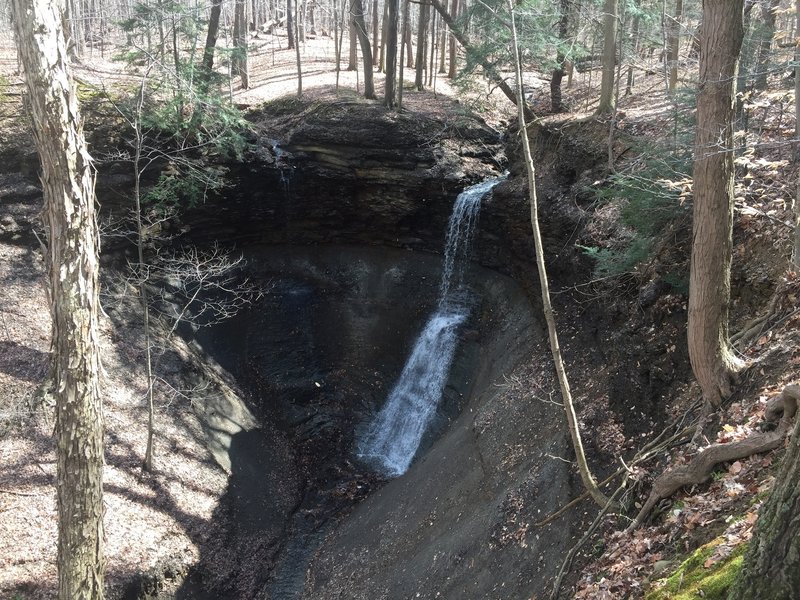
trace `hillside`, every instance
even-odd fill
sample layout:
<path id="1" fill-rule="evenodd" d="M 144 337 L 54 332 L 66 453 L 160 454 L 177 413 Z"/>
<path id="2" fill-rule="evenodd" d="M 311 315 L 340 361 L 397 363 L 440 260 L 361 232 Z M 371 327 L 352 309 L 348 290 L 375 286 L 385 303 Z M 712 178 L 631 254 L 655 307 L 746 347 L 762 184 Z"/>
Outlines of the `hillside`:
<path id="1" fill-rule="evenodd" d="M 97 193 L 106 230 L 103 258 L 103 386 L 106 432 L 105 498 L 109 596 L 123 598 L 546 598 L 565 564 L 561 598 L 670 598 L 677 578 L 702 590 L 708 575 L 726 574 L 749 538 L 782 456 L 780 449 L 720 464 L 707 482 L 672 493 L 634 533 L 624 533 L 664 468 L 687 463 L 704 445 L 740 441 L 764 428 L 766 402 L 798 378 L 798 276 L 789 263 L 797 164 L 792 155 L 791 83 L 776 74 L 771 89 L 751 97 L 744 148 L 737 158 L 731 327 L 737 351 L 748 363 L 733 395 L 696 440 L 685 430 L 701 416 L 701 395 L 692 375 L 686 344 L 688 258 L 691 240 L 691 181 L 677 166 L 691 148 L 690 105 L 665 100 L 659 73 L 642 74 L 613 117 L 594 117 L 591 80 L 578 78 L 564 93 L 572 113 L 548 115 L 544 75 L 528 76 L 539 121 L 527 131 L 535 150 L 546 254 L 561 340 L 590 463 L 609 494 L 625 479 L 619 510 L 604 516 L 585 498 L 574 466 L 540 311 L 527 202 L 527 186 L 513 113 L 498 92 L 479 83 L 460 98 L 444 78 L 433 92 L 406 91 L 404 111 L 389 110 L 346 89 L 330 91 L 335 75 L 322 66 L 307 81 L 304 99 L 289 99 L 292 53 L 264 47 L 259 59 L 284 65 L 234 96 L 247 110 L 249 149 L 238 159 L 203 156 L 204 166 L 222 171 L 226 185 L 164 224 L 166 248 L 229 249 L 246 260 L 235 274 L 259 291 L 236 316 L 207 328 L 159 322 L 157 469 L 141 471 L 146 435 L 144 348 L 137 295 L 126 278 L 134 247 L 110 225 L 128 210 L 132 179 L 128 164 L 113 153 L 122 133 L 101 92 L 126 80 L 118 65 L 97 58 L 78 69 L 98 171 Z M 42 201 L 35 157 L 8 49 L 2 72 L 11 84 L 3 99 L 0 245 L 3 287 L 0 337 L 0 593 L 16 600 L 52 597 L 56 587 L 53 406 L 40 394 L 47 372 L 50 328 L 38 231 Z M 439 411 L 408 473 L 392 479 L 358 460 L 358 436 L 392 389 L 418 334 L 437 302 L 447 226 L 454 199 L 466 186 L 509 169 L 510 175 L 484 199 L 466 279 L 479 297 L 463 327 Z M 180 292 L 166 276 L 152 284 L 164 307 L 180 306 Z M 354 87 L 353 74 L 343 74 L 342 86 Z"/>

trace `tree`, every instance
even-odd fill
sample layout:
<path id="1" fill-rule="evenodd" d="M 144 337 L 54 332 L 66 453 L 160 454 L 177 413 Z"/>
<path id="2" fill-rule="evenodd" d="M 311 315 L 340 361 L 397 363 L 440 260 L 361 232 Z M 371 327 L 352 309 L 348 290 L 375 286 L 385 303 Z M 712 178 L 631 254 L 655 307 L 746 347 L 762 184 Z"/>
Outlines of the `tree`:
<path id="1" fill-rule="evenodd" d="M 378 6 L 379 8 L 378 0 L 373 0 L 372 9 L 372 21 L 373 55 L 373 66 L 378 66 L 379 38 L 379 17 Z"/>
<path id="2" fill-rule="evenodd" d="M 364 13 L 362 0 L 352 0 L 351 7 L 355 29 L 362 52 L 363 63 L 364 67 L 364 96 L 368 99 L 375 99 L 375 95 L 372 68 L 373 63 L 370 42 L 366 30 Z"/>
<path id="3" fill-rule="evenodd" d="M 415 86 L 418 91 L 424 91 L 424 71 L 426 67 L 425 52 L 428 25 L 430 20 L 430 6 L 428 2 L 423 0 L 420 4 L 419 23 L 418 29 L 415 82 Z M 446 8 L 442 4 L 442 11 L 446 13 Z"/>
<path id="4" fill-rule="evenodd" d="M 397 107 L 402 108 L 403 91 L 404 83 L 404 54 L 406 46 L 406 40 L 410 40 L 409 10 L 409 0 L 403 0 L 403 13 L 400 52 L 399 63 L 398 68 L 399 72 L 398 76 L 399 80 L 397 87 Z M 409 46 L 409 55 L 411 51 Z"/>
<path id="5" fill-rule="evenodd" d="M 513 53 L 517 93 L 517 105 L 519 128 L 525 160 L 530 206 L 530 216 L 533 235 L 544 317 L 547 325 L 550 345 L 570 433 L 582 481 L 587 491 L 596 503 L 605 508 L 609 506 L 610 502 L 599 488 L 588 466 L 577 421 L 568 379 L 559 344 L 554 312 L 551 304 L 541 231 L 539 226 L 535 171 L 527 130 L 524 98 L 523 97 L 522 74 L 512 0 L 507 0 L 510 14 L 510 26 L 513 44 Z"/>
<path id="6" fill-rule="evenodd" d="M 388 8 L 387 41 L 385 75 L 385 87 L 384 104 L 390 108 L 394 106 L 396 101 L 395 89 L 397 70 L 397 54 L 398 6 L 399 0 L 386 0 Z"/>
<path id="7" fill-rule="evenodd" d="M 795 162 L 800 162 L 800 43 L 796 43 L 795 47 L 794 56 L 795 70 L 794 68 L 795 84 L 795 116 L 796 120 L 795 135 L 795 153 L 794 151 Z M 795 222 L 793 255 L 792 257 L 795 268 L 800 269 L 800 179 L 797 180 L 794 207 Z M 800 0 L 795 0 L 796 25 L 795 25 L 796 31 L 800 32 Z"/>
<path id="8" fill-rule="evenodd" d="M 458 26 L 452 17 L 448 14 L 446 9 L 440 0 L 430 0 L 433 7 L 439 13 L 453 35 L 464 49 L 469 59 L 474 61 L 482 66 L 485 71 L 487 76 L 496 84 L 506 97 L 516 106 L 519 100 L 515 92 L 511 88 L 495 66 L 474 46 L 470 43 L 470 39 Z M 526 104 L 524 104 L 523 109 L 529 118 L 533 116 Z"/>
<path id="9" fill-rule="evenodd" d="M 697 105 L 697 125 L 694 166 L 693 241 L 691 255 L 688 318 L 688 344 L 691 363 L 708 408 L 716 408 L 731 394 L 733 377 L 743 364 L 734 356 L 728 340 L 728 307 L 730 296 L 730 269 L 732 254 L 732 235 L 734 167 L 732 126 L 736 65 L 743 38 L 743 0 L 704 0 Z"/>
<path id="10" fill-rule="evenodd" d="M 779 473 L 769 497 L 759 512 L 756 528 L 744 559 L 742 568 L 735 583 L 728 596 L 729 600 L 793 600 L 800 597 L 800 498 L 800 419 L 798 419 Z M 800 394 L 800 385 L 790 385 L 783 390 L 784 398 L 792 398 L 795 411 Z"/>
<path id="11" fill-rule="evenodd" d="M 351 7 L 348 13 L 349 15 L 348 22 L 349 40 L 348 71 L 357 71 L 357 44 L 358 46 L 355 21 L 355 19 L 352 8 L 352 0 L 343 0 L 345 6 L 349 3 Z"/>
<path id="12" fill-rule="evenodd" d="M 456 78 L 457 66 L 456 38 L 451 31 L 449 34 L 449 49 L 448 51 L 449 55 L 448 78 L 452 79 Z M 459 0 L 452 0 L 450 17 L 457 18 L 459 10 Z"/>
<path id="13" fill-rule="evenodd" d="M 683 0 L 676 0 L 675 14 L 671 20 L 668 29 L 669 35 L 667 60 L 669 67 L 669 74 L 668 91 L 671 93 L 675 91 L 677 85 L 680 42 L 680 34 L 683 12 Z"/>
<path id="14" fill-rule="evenodd" d="M 603 31 L 604 41 L 602 59 L 602 72 L 600 101 L 597 110 L 597 114 L 606 114 L 614 111 L 614 91 L 615 73 L 617 53 L 616 42 L 619 0 L 604 0 L 603 15 Z"/>
<path id="15" fill-rule="evenodd" d="M 207 87 L 212 77 L 213 71 L 215 49 L 218 35 L 222 4 L 222 0 L 212 0 L 210 15 L 205 46 L 202 61 L 202 70 L 200 74 L 201 84 Z"/>
<path id="16" fill-rule="evenodd" d="M 287 37 L 287 49 L 294 49 L 295 45 L 295 34 L 294 19 L 292 5 L 292 0 L 286 0 L 286 15 Z"/>
<path id="17" fill-rule="evenodd" d="M 756 73 L 754 83 L 754 89 L 763 90 L 767 89 L 770 62 L 773 38 L 775 34 L 776 22 L 776 13 L 779 8 L 780 0 L 763 0 L 761 4 L 761 14 L 762 18 L 758 32 L 758 44 L 756 66 Z"/>
<path id="18" fill-rule="evenodd" d="M 557 50 L 556 63 L 553 69 L 551 76 L 550 88 L 551 92 L 551 108 L 552 112 L 557 113 L 564 111 L 561 89 L 562 81 L 565 74 L 565 69 L 566 57 L 563 49 L 560 44 Z M 560 12 L 558 24 L 558 29 L 559 41 L 564 42 L 567 36 L 569 24 L 570 0 L 560 0 Z"/>
<path id="19" fill-rule="evenodd" d="M 249 85 L 249 67 L 248 63 L 247 36 L 248 23 L 247 14 L 247 4 L 246 0 L 236 0 L 234 14 L 233 44 L 235 49 L 232 59 L 232 72 L 241 78 L 241 85 L 243 89 L 248 89 Z"/>
<path id="20" fill-rule="evenodd" d="M 58 511 L 58 595 L 60 600 L 95 600 L 103 598 L 104 560 L 103 509 L 103 423 L 99 381 L 98 231 L 94 211 L 93 170 L 83 135 L 75 88 L 68 63 L 67 41 L 62 26 L 64 16 L 60 4 L 44 0 L 13 0 L 18 51 L 25 71 L 36 146 L 40 156 L 45 204 L 44 217 L 49 240 L 48 272 L 52 321 L 52 350 L 51 375 L 56 404 L 57 507 Z"/>

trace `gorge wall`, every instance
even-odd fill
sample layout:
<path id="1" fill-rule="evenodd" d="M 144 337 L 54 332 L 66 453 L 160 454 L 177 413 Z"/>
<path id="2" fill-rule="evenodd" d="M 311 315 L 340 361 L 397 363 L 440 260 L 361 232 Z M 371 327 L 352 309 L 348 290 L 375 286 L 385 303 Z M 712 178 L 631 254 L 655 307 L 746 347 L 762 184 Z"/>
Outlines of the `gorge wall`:
<path id="1" fill-rule="evenodd" d="M 537 530 L 532 524 L 568 501 L 577 492 L 561 407 L 552 401 L 554 386 L 550 359 L 538 314 L 527 194 L 518 163 L 511 161 L 512 177 L 483 202 L 469 282 L 482 299 L 464 329 L 437 418 L 409 472 L 389 482 L 359 462 L 354 452 L 354 437 L 376 413 L 395 380 L 436 298 L 446 224 L 456 195 L 469 184 L 498 173 L 506 163 L 503 136 L 464 112 L 441 118 L 386 110 L 359 102 L 307 103 L 285 100 L 254 113 L 254 148 L 243 161 L 225 164 L 229 186 L 170 225 L 180 241 L 202 246 L 218 243 L 245 254 L 245 275 L 264 289 L 263 299 L 231 320 L 208 330 L 184 331 L 202 359 L 213 364 L 241 391 L 252 417 L 232 419 L 224 405 L 209 397 L 205 410 L 206 429 L 221 464 L 230 471 L 229 489 L 219 506 L 221 528 L 202 550 L 202 558 L 177 598 L 369 599 L 442 598 L 528 598 L 542 593 L 580 529 L 583 512 Z M 563 283 L 585 276 L 591 266 L 573 246 L 587 215 L 574 192 L 589 182 L 605 155 L 603 146 L 581 145 L 579 133 L 539 131 L 543 211 L 549 266 Z M 569 360 L 603 344 L 601 334 L 614 320 L 597 308 L 598 322 L 587 330 L 575 330 L 565 346 Z M 99 185 L 108 194 L 124 180 L 108 175 Z"/>

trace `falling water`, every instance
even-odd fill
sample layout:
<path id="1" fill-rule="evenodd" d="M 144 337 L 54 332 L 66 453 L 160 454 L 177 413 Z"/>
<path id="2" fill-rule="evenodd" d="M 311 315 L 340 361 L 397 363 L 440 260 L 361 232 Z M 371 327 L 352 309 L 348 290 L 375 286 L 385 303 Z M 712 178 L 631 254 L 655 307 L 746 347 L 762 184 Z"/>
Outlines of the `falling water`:
<path id="1" fill-rule="evenodd" d="M 456 200 L 448 225 L 444 260 L 437 307 L 418 338 L 400 376 L 383 407 L 367 430 L 360 443 L 360 457 L 378 465 L 390 476 L 399 476 L 406 472 L 416 453 L 422 438 L 436 411 L 449 375 L 450 368 L 458 341 L 458 328 L 469 316 L 470 305 L 469 294 L 464 285 L 463 278 L 483 196 L 503 179 L 497 178 L 470 187 L 460 194 Z"/>

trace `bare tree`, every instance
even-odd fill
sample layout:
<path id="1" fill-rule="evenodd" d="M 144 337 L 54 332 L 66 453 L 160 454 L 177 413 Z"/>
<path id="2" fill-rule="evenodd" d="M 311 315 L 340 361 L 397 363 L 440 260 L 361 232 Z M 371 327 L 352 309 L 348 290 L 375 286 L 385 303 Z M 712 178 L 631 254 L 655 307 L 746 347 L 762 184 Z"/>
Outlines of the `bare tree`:
<path id="1" fill-rule="evenodd" d="M 428 25 L 430 20 L 430 4 L 423 0 L 420 4 L 419 20 L 417 36 L 417 46 L 415 84 L 416 89 L 421 92 L 424 88 L 424 72 L 426 67 L 425 52 Z M 442 5 L 442 11 L 446 13 L 446 8 Z"/>
<path id="2" fill-rule="evenodd" d="M 104 561 L 103 506 L 103 419 L 99 383 L 98 233 L 94 210 L 93 170 L 82 131 L 76 93 L 68 62 L 67 40 L 62 27 L 64 19 L 60 4 L 44 0 L 13 0 L 19 56 L 24 67 L 36 145 L 40 156 L 45 204 L 44 217 L 49 243 L 48 270 L 52 324 L 52 352 L 51 375 L 56 404 L 56 430 L 58 534 L 58 596 L 60 600 L 97 600 L 103 598 Z"/>
<path id="3" fill-rule="evenodd" d="M 247 0 L 236 0 L 234 8 L 234 18 L 233 41 L 235 51 L 232 57 L 232 67 L 233 73 L 239 76 L 241 81 L 241 85 L 244 90 L 249 88 L 248 42 Z"/>
<path id="4" fill-rule="evenodd" d="M 397 50 L 398 18 L 399 0 L 386 0 L 388 8 L 387 37 L 386 63 L 385 70 L 385 85 L 384 104 L 389 108 L 394 107 L 396 100 L 395 90 L 397 74 Z"/>
<path id="5" fill-rule="evenodd" d="M 519 130 L 524 153 L 530 202 L 530 216 L 535 248 L 537 269 L 538 273 L 545 320 L 547 324 L 550 345 L 568 424 L 581 478 L 583 483 L 593 500 L 602 507 L 607 507 L 610 501 L 601 491 L 590 471 L 583 447 L 567 375 L 559 345 L 555 317 L 550 298 L 549 285 L 546 269 L 542 237 L 538 217 L 538 203 L 535 176 L 535 168 L 528 138 L 523 93 L 521 63 L 512 0 L 507 0 L 511 18 L 510 25 L 513 43 L 513 52 L 517 93 L 517 102 Z"/>
<path id="6" fill-rule="evenodd" d="M 295 31 L 293 10 L 292 7 L 292 0 L 286 0 L 286 15 L 287 37 L 287 45 L 288 49 L 294 49 L 296 40 Z"/>
<path id="7" fill-rule="evenodd" d="M 733 353 L 728 338 L 728 308 L 730 296 L 730 268 L 732 256 L 733 190 L 734 179 L 733 130 L 732 126 L 736 65 L 743 38 L 742 16 L 744 0 L 704 0 L 697 105 L 697 120 L 694 169 L 693 239 L 691 257 L 688 316 L 688 346 L 691 363 L 708 408 L 717 408 L 731 393 L 733 376 L 743 365 Z"/>
<path id="8" fill-rule="evenodd" d="M 449 55 L 448 78 L 453 79 L 455 78 L 457 69 L 457 54 L 456 39 L 454 34 L 450 31 L 449 38 Z M 450 16 L 454 19 L 458 17 L 459 5 L 459 0 L 452 0 Z"/>
<path id="9" fill-rule="evenodd" d="M 366 30 L 365 20 L 362 0 L 351 0 L 351 9 L 356 32 L 361 48 L 364 67 L 364 96 L 368 99 L 375 99 L 375 95 L 373 77 L 373 63 L 370 42 Z"/>

